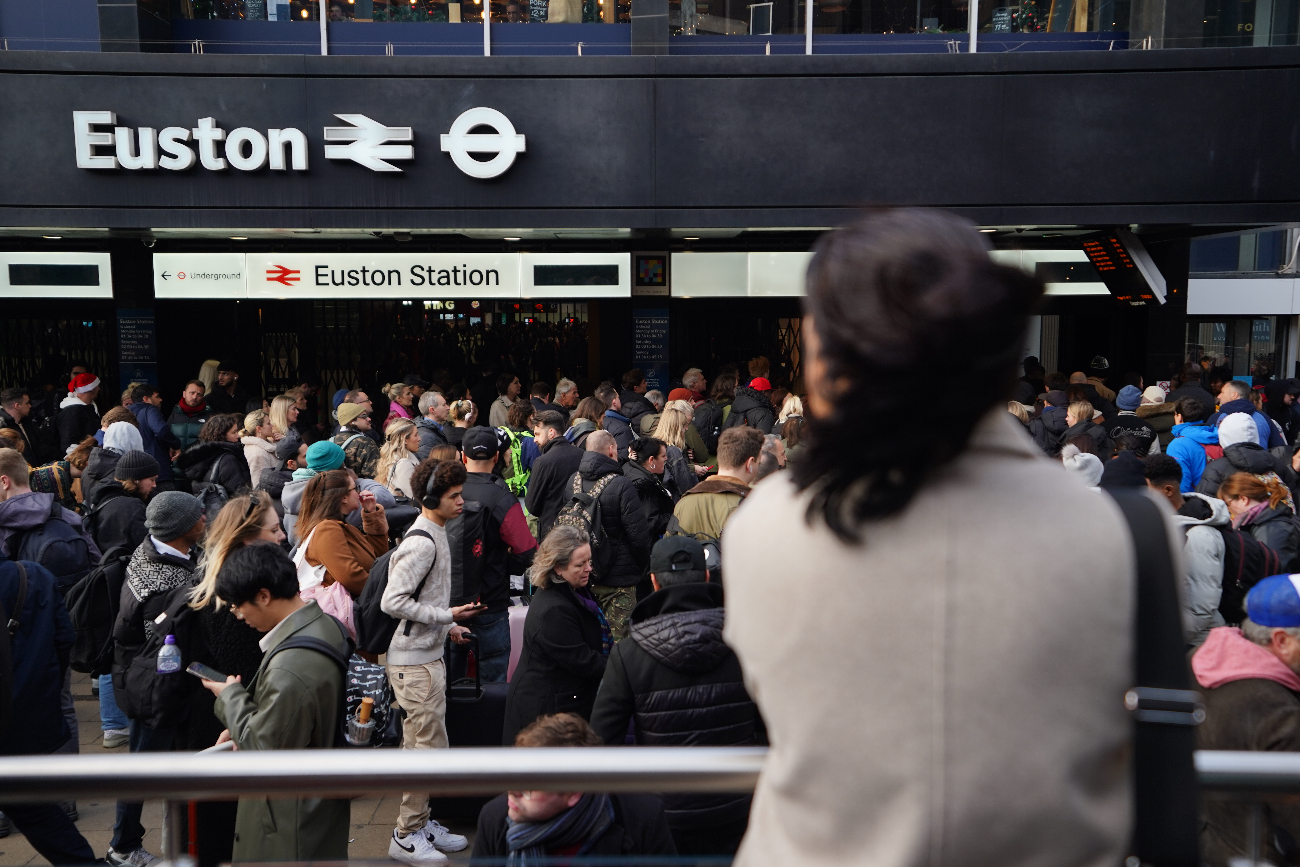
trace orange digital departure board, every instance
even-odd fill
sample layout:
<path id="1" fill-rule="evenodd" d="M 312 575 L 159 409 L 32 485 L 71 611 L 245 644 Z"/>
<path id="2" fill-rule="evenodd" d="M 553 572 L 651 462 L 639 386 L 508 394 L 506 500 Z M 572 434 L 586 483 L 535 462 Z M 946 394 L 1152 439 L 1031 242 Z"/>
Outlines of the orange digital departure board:
<path id="1" fill-rule="evenodd" d="M 1144 306 L 1150 304 L 1163 303 L 1163 297 L 1157 297 L 1155 288 L 1135 259 L 1130 247 L 1141 247 L 1140 243 L 1132 234 L 1122 230 L 1091 233 L 1081 237 L 1081 247 L 1113 296 L 1122 303 L 1132 306 Z M 1140 254 L 1145 257 L 1145 249 Z"/>

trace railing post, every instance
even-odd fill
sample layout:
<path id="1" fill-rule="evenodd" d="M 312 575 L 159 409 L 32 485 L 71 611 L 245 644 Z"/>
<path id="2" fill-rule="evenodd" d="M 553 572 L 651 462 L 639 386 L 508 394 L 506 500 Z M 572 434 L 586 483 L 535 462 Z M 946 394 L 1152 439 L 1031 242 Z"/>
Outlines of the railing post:
<path id="1" fill-rule="evenodd" d="M 194 863 L 181 847 L 185 836 L 184 831 L 188 821 L 187 802 L 170 800 L 164 802 L 163 841 L 163 860 L 172 867 L 185 867 Z"/>

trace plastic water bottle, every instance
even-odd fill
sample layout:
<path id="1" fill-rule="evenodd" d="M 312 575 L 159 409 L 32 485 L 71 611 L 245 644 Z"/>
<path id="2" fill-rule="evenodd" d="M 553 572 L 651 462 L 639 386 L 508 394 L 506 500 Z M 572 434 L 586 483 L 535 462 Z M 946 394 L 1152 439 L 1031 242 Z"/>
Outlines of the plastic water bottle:
<path id="1" fill-rule="evenodd" d="M 163 674 L 179 672 L 182 667 L 182 659 L 180 651 L 175 645 L 175 636 L 170 634 L 166 636 L 163 648 L 159 651 L 157 669 L 157 673 Z"/>

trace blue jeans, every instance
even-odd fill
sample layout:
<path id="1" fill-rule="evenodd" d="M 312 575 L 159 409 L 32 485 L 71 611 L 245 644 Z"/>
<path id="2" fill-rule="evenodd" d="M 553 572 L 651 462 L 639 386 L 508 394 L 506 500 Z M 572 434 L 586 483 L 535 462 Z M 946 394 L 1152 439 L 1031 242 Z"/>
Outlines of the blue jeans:
<path id="1" fill-rule="evenodd" d="M 462 623 L 479 640 L 476 661 L 482 682 L 502 683 L 506 682 L 511 650 L 511 639 L 508 609 L 496 613 L 479 615 Z M 453 643 L 448 668 L 448 682 L 465 677 L 468 663 L 468 652 L 473 645 L 461 645 Z"/>
<path id="2" fill-rule="evenodd" d="M 116 818 L 113 837 L 110 846 L 116 851 L 123 854 L 131 852 L 141 847 L 145 830 L 140 821 L 143 805 L 139 802 L 126 802 L 118 800 L 116 808 Z M 130 753 L 171 751 L 175 733 L 173 729 L 155 729 L 135 721 L 131 721 L 129 749 Z"/>
<path id="3" fill-rule="evenodd" d="M 102 731 L 129 729 L 130 721 L 116 704 L 111 675 L 99 675 L 99 694 L 101 725 Z"/>

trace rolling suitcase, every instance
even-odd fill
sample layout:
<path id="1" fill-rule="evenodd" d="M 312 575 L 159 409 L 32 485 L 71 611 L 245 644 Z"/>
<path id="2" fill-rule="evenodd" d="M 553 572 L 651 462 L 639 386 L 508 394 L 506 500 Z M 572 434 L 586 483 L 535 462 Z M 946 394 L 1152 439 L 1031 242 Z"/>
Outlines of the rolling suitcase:
<path id="1" fill-rule="evenodd" d="M 448 684 L 445 722 L 451 748 L 500 746 L 503 738 L 505 709 L 508 683 L 482 683 L 475 664 L 473 677 L 462 678 Z M 431 816 L 438 819 L 474 820 L 483 806 L 490 800 L 490 796 L 430 797 Z M 477 651 L 477 637 L 470 636 L 471 652 Z"/>

